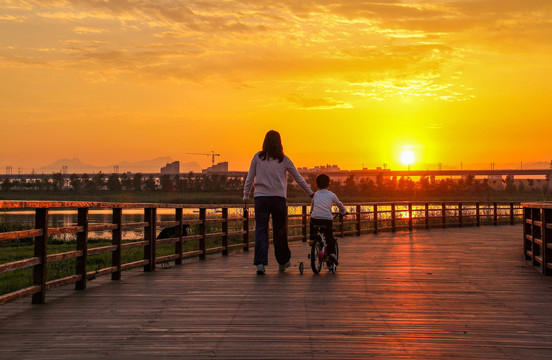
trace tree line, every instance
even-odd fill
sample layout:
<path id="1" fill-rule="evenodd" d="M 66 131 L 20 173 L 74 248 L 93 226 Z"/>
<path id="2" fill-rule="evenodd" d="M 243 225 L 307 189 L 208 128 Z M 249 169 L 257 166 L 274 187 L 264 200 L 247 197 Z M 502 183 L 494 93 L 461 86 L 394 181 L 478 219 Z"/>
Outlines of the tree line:
<path id="1" fill-rule="evenodd" d="M 188 192 L 218 192 L 243 190 L 243 178 L 232 178 L 224 175 L 212 174 L 197 174 L 191 173 L 184 175 L 177 174 L 173 175 L 164 174 L 158 177 L 151 175 L 145 177 L 142 173 L 128 174 L 104 174 L 100 172 L 94 175 L 82 174 L 73 174 L 68 177 L 60 173 L 55 173 L 48 177 L 46 176 L 38 177 L 29 182 L 25 182 L 4 178 L 0 184 L 0 188 L 5 191 L 16 190 L 61 191 L 88 192 L 110 191 L 114 192 L 127 191 L 139 192 L 143 191 Z"/>
<path id="2" fill-rule="evenodd" d="M 51 176 L 39 176 L 27 182 L 5 178 L 0 183 L 0 188 L 4 191 L 17 190 L 93 192 L 107 191 L 116 192 L 201 192 L 241 194 L 243 190 L 244 178 L 213 174 L 198 174 L 192 173 L 184 174 L 155 176 L 138 173 L 106 174 L 100 173 L 91 175 L 85 174 L 73 174 L 68 177 L 60 173 L 56 173 Z M 417 182 L 408 177 L 385 177 L 380 175 L 373 179 L 362 178 L 358 179 L 351 175 L 343 181 L 332 180 L 330 189 L 339 196 L 370 198 L 372 197 L 387 198 L 401 197 L 406 198 L 421 198 L 430 196 L 437 197 L 441 196 L 480 197 L 490 194 L 522 195 L 527 193 L 538 194 L 544 197 L 550 193 L 548 181 L 528 179 L 524 181 L 514 181 L 513 177 L 509 176 L 502 180 L 502 190 L 491 186 L 488 179 L 475 179 L 472 175 L 462 179 L 434 179 L 427 177 L 421 177 Z M 300 197 L 304 195 L 302 191 L 292 179 L 288 177 L 288 191 L 290 195 Z M 317 174 L 310 174 L 305 178 L 312 189 L 316 189 L 315 179 Z"/>

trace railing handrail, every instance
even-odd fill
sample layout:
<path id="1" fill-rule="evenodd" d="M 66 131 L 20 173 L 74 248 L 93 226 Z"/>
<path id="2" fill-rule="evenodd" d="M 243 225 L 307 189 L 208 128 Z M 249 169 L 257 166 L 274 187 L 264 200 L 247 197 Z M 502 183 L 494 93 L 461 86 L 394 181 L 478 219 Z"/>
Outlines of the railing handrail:
<path id="1" fill-rule="evenodd" d="M 102 275 L 112 274 L 112 280 L 120 280 L 120 271 L 143 266 L 144 271 L 154 271 L 157 263 L 172 261 L 179 265 L 184 257 L 198 257 L 205 260 L 206 255 L 217 251 L 227 256 L 229 250 L 240 248 L 247 252 L 254 243 L 249 240 L 253 231 L 250 227 L 249 209 L 254 205 L 249 203 L 245 209 L 243 204 L 174 204 L 64 201 L 0 201 L 0 209 L 13 210 L 35 209 L 34 229 L 0 232 L 0 242 L 34 237 L 34 257 L 0 264 L 0 274 L 33 267 L 33 279 L 32 286 L 0 296 L 0 304 L 33 295 L 33 303 L 44 303 L 45 291 L 58 286 L 74 283 L 77 290 L 86 289 L 86 281 Z M 340 217 L 336 220 L 338 227 L 337 232 L 340 236 L 382 232 L 423 228 L 475 225 L 480 226 L 485 221 L 496 225 L 507 222 L 513 224 L 522 214 L 516 215 L 515 210 L 521 209 L 519 203 L 509 202 L 451 201 L 396 201 L 384 202 L 345 203 L 351 209 L 349 218 Z M 288 239 L 307 241 L 309 209 L 310 203 L 289 203 L 287 207 L 299 209 L 301 213 L 289 214 Z M 77 234 L 76 250 L 49 255 L 47 243 L 49 235 Z M 47 281 L 47 267 L 50 262 L 76 258 L 77 267 L 72 275 Z M 48 218 L 51 209 L 75 209 L 79 221 L 74 226 L 49 227 Z M 88 248 L 88 233 L 95 231 L 112 231 L 112 245 Z M 87 272 L 87 257 L 110 252 L 113 258 L 109 267 Z M 112 209 L 112 221 L 104 224 L 89 223 L 89 209 Z M 133 248 L 144 248 L 144 255 L 140 260 L 122 263 L 122 251 Z M 122 222 L 123 209 L 142 209 L 144 218 L 139 222 Z M 131 229 L 144 229 L 144 239 L 122 243 L 122 232 Z M 157 228 L 174 226 L 180 229 L 171 238 L 157 239 Z M 160 221 L 156 209 L 175 209 L 174 219 L 168 221 Z M 157 245 L 175 244 L 170 255 L 158 256 L 156 251 Z M 197 234 L 185 236 L 180 225 L 197 227 Z M 197 248 L 183 253 L 183 242 L 197 242 Z M 198 209 L 198 215 L 183 213 L 182 209 Z M 227 209 L 232 209 L 244 209 L 230 218 Z M 207 209 L 223 209 L 215 215 L 207 216 Z M 207 245 L 214 240 L 221 243 Z M 229 242 L 231 236 L 235 243 Z M 212 225 L 210 230 L 207 225 Z"/>
<path id="2" fill-rule="evenodd" d="M 47 208 L 54 209 L 59 208 L 63 209 L 70 208 L 121 208 L 125 209 L 148 208 L 167 208 L 171 209 L 178 208 L 200 208 L 211 209 L 234 208 L 244 208 L 244 203 L 228 204 L 186 204 L 164 203 L 132 203 L 110 202 L 72 201 L 43 201 L 33 200 L 29 201 L 13 200 L 0 200 L 0 209 L 18 209 Z M 400 201 L 352 202 L 354 203 L 347 202 L 343 204 L 347 206 L 371 206 L 376 205 L 380 206 L 397 205 L 423 205 L 427 203 L 433 204 L 434 203 L 451 205 L 460 203 L 465 204 L 493 204 L 504 205 L 513 203 L 518 204 L 520 202 L 502 201 L 479 201 L 475 200 L 471 201 L 455 201 L 451 200 L 443 201 L 438 200 L 418 201 Z M 288 206 L 311 206 L 310 202 L 302 203 L 288 203 Z M 252 199 L 247 203 L 247 207 L 253 207 Z M 533 203 L 524 203 L 521 205 L 531 204 Z M 552 207 L 552 201 L 548 206 Z"/>

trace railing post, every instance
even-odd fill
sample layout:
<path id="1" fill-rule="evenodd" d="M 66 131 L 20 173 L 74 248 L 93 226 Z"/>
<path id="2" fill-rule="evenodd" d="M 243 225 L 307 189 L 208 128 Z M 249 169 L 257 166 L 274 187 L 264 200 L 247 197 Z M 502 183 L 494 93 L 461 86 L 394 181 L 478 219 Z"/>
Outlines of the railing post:
<path id="1" fill-rule="evenodd" d="M 476 226 L 480 226 L 481 223 L 480 218 L 480 203 L 478 202 L 476 202 Z"/>
<path id="2" fill-rule="evenodd" d="M 394 203 L 392 204 L 391 205 L 391 226 L 392 232 L 395 232 L 396 230 L 396 216 L 395 207 L 395 203 Z"/>
<path id="3" fill-rule="evenodd" d="M 361 205 L 356 205 L 356 222 L 357 232 L 357 236 L 360 236 L 361 234 Z"/>
<path id="4" fill-rule="evenodd" d="M 374 227 L 374 234 L 377 234 L 378 232 L 378 211 L 377 209 L 378 205 L 376 204 L 373 205 L 373 209 Z"/>
<path id="5" fill-rule="evenodd" d="M 223 234 L 222 239 L 222 255 L 224 256 L 228 255 L 228 232 L 229 234 L 228 227 L 228 208 L 224 207 L 226 208 L 222 208 L 222 219 L 223 217 L 222 230 Z"/>
<path id="6" fill-rule="evenodd" d="M 463 227 L 463 216 L 462 211 L 463 213 L 463 207 L 461 202 L 459 202 L 458 205 L 458 211 L 459 223 L 459 227 Z"/>
<path id="7" fill-rule="evenodd" d="M 510 225 L 514 225 L 515 221 L 514 220 L 514 203 L 510 203 Z"/>
<path id="8" fill-rule="evenodd" d="M 243 232 L 244 230 L 243 239 L 243 249 L 244 253 L 249 251 L 249 232 L 250 234 L 249 225 L 249 212 L 247 207 L 244 207 L 243 212 Z"/>
<path id="9" fill-rule="evenodd" d="M 497 204 L 495 201 L 493 204 L 494 209 L 493 214 L 493 221 L 495 226 L 499 225 L 498 224 L 498 209 Z"/>
<path id="10" fill-rule="evenodd" d="M 527 236 L 532 236 L 532 228 L 533 228 L 532 224 L 529 224 L 529 221 L 531 218 L 532 209 L 528 207 L 524 207 L 526 208 L 523 208 L 523 230 L 524 228 L 523 234 L 524 238 L 523 239 L 524 248 L 523 249 L 523 253 L 526 261 L 531 259 L 527 252 L 529 249 L 531 242 L 532 241 L 528 240 Z"/>
<path id="11" fill-rule="evenodd" d="M 144 259 L 149 261 L 144 267 L 144 271 L 149 272 L 154 271 L 156 267 L 156 208 L 145 208 L 145 220 L 148 224 L 145 228 L 144 233 L 147 244 L 144 248 Z"/>
<path id="12" fill-rule="evenodd" d="M 548 268 L 548 263 L 552 261 L 552 248 L 549 247 L 551 240 L 552 230 L 547 228 L 550 223 L 552 212 L 550 209 L 544 209 L 543 217 L 541 218 L 542 222 L 542 249 L 543 267 L 543 271 L 544 275 L 552 275 L 552 269 Z"/>
<path id="13" fill-rule="evenodd" d="M 425 203 L 425 228 L 428 229 L 429 229 L 430 225 L 429 208 L 429 203 Z"/>
<path id="14" fill-rule="evenodd" d="M 446 228 L 446 203 L 444 202 L 442 202 L 442 224 L 443 228 Z"/>
<path id="15" fill-rule="evenodd" d="M 341 213 L 339 216 L 339 230 L 342 238 L 343 236 L 344 238 L 344 217 Z"/>
<path id="16" fill-rule="evenodd" d="M 412 208 L 412 204 L 413 203 L 409 202 L 408 207 L 409 221 L 408 223 L 409 231 L 412 231 L 413 229 L 413 222 L 412 215 L 413 213 Z"/>
<path id="17" fill-rule="evenodd" d="M 545 209 L 541 207 L 540 211 L 541 229 L 541 245 L 539 246 L 540 250 L 540 254 L 534 254 L 536 255 L 540 255 L 542 261 L 539 265 L 541 268 L 542 273 L 546 275 L 547 271 L 547 260 L 546 262 L 547 244 L 548 240 L 546 234 L 546 213 Z"/>
<path id="18" fill-rule="evenodd" d="M 182 263 L 183 258 L 182 254 L 183 252 L 182 248 L 183 236 L 183 209 L 181 208 L 176 208 L 175 211 L 175 221 L 177 221 L 178 222 L 176 230 L 175 235 L 178 239 L 178 240 L 175 244 L 175 254 L 179 256 L 175 259 L 175 265 L 181 265 Z"/>
<path id="19" fill-rule="evenodd" d="M 77 250 L 82 251 L 82 255 L 76 258 L 76 275 L 80 275 L 82 278 L 75 283 L 75 290 L 82 290 L 86 289 L 87 276 L 86 275 L 87 271 L 87 267 L 88 229 L 88 222 L 89 208 L 78 208 L 77 221 L 77 225 L 83 227 L 83 231 L 77 233 Z"/>
<path id="20" fill-rule="evenodd" d="M 199 214 L 201 223 L 199 225 L 199 235 L 200 233 L 201 237 L 199 240 L 199 249 L 201 252 L 199 256 L 200 261 L 201 260 L 205 260 L 206 258 L 206 208 L 201 208 L 199 209 L 200 213 Z"/>
<path id="21" fill-rule="evenodd" d="M 307 207 L 308 206 L 304 205 L 302 207 L 302 231 L 302 242 L 306 242 L 307 240 Z"/>
<path id="22" fill-rule="evenodd" d="M 35 237 L 34 256 L 40 258 L 41 263 L 34 266 L 33 271 L 33 286 L 40 286 L 40 292 L 32 295 L 32 304 L 41 304 L 45 302 L 46 285 L 47 257 L 48 222 L 48 208 L 35 208 L 35 228 L 43 231 L 42 235 Z"/>
<path id="23" fill-rule="evenodd" d="M 533 266 L 538 265 L 538 261 L 534 258 L 538 255 L 535 250 L 536 248 L 536 229 L 537 227 L 535 223 L 537 221 L 539 221 L 537 214 L 541 215 L 540 214 L 540 210 L 538 209 L 531 209 L 531 237 L 532 235 L 531 242 L 531 263 Z"/>
<path id="24" fill-rule="evenodd" d="M 121 250 L 122 242 L 122 208 L 113 208 L 112 223 L 118 226 L 112 230 L 112 245 L 115 245 L 117 247 L 112 253 L 112 267 L 116 268 L 116 272 L 113 272 L 111 276 L 112 280 L 120 280 L 121 276 L 121 258 L 122 254 Z"/>

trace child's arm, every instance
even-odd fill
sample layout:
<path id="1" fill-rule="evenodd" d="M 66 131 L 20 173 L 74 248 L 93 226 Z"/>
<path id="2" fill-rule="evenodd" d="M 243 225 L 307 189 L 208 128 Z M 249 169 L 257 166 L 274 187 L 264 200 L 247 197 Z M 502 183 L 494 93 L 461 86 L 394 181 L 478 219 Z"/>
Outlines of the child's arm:
<path id="1" fill-rule="evenodd" d="M 334 194 L 333 198 L 333 202 L 337 205 L 340 210 L 341 215 L 346 215 L 348 213 L 342 202 L 338 199 L 336 195 Z"/>

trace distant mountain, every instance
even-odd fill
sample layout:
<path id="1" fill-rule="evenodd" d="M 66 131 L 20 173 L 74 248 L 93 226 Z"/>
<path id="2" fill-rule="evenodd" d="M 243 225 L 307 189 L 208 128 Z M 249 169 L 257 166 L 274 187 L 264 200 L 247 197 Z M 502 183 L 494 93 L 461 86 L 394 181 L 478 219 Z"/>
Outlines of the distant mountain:
<path id="1" fill-rule="evenodd" d="M 96 172 L 100 171 L 95 169 L 100 168 L 93 165 L 83 163 L 82 161 L 76 158 L 71 159 L 61 159 L 43 167 L 37 169 L 37 172 L 49 173 L 52 172 L 61 172 L 63 167 L 63 166 L 67 166 L 68 172 L 74 173 L 91 172 Z"/>
<path id="2" fill-rule="evenodd" d="M 100 172 L 107 173 L 112 173 L 117 165 L 120 173 L 127 172 L 158 173 L 166 164 L 175 161 L 169 157 L 160 157 L 151 160 L 137 161 L 138 162 L 123 161 L 116 164 L 104 166 L 97 166 L 84 163 L 78 159 L 61 159 L 38 169 L 37 172 L 49 173 L 56 172 L 62 172 L 63 166 L 67 166 L 67 173 L 96 173 Z M 197 172 L 201 172 L 202 168 L 197 162 L 189 162 L 185 163 L 180 163 L 180 173 Z"/>

